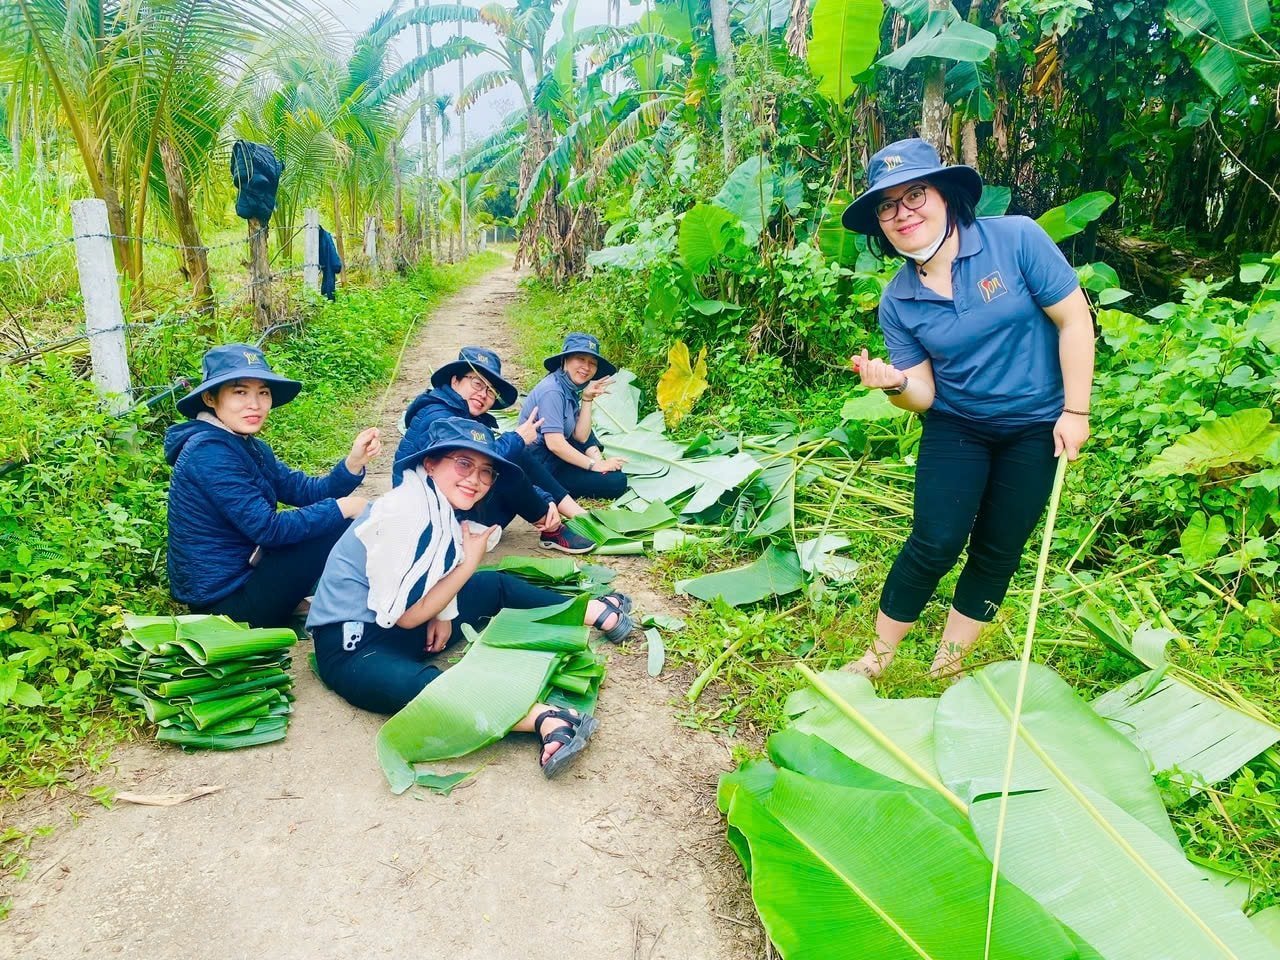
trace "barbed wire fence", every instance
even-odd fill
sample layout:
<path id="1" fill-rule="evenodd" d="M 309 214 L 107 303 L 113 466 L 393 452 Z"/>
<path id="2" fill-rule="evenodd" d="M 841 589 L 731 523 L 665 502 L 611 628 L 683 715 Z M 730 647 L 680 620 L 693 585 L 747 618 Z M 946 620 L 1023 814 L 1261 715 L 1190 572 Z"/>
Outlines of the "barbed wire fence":
<path id="1" fill-rule="evenodd" d="M 170 384 L 132 386 L 128 362 L 130 334 L 181 327 L 207 320 L 220 309 L 216 299 L 185 311 L 162 315 L 152 320 L 125 320 L 113 244 L 118 241 L 162 248 L 185 254 L 193 250 L 212 251 L 243 246 L 252 249 L 256 240 L 264 244 L 270 228 L 262 224 L 241 238 L 195 247 L 155 237 L 120 234 L 110 231 L 105 201 L 95 199 L 72 202 L 73 236 L 11 254 L 0 254 L 0 266 L 30 261 L 72 247 L 84 305 L 84 328 L 61 336 L 29 341 L 21 323 L 0 294 L 0 321 L 9 320 L 14 332 L 0 329 L 0 336 L 15 348 L 0 354 L 0 366 L 24 363 L 86 342 L 89 346 L 90 377 L 111 414 L 122 419 L 136 409 L 154 407 L 193 385 L 185 376 Z M 281 282 L 300 274 L 303 296 L 320 296 L 319 212 L 311 207 L 304 211 L 303 225 L 294 230 L 282 248 L 303 233 L 303 263 L 275 268 L 270 257 L 248 257 L 248 282 L 220 293 L 221 304 L 248 301 L 254 306 L 255 346 L 261 347 L 273 334 L 302 325 L 301 316 L 288 317 L 276 301 Z M 381 224 L 374 223 L 361 237 L 370 272 L 379 273 L 377 242 Z M 0 478 L 26 465 L 26 459 L 0 460 Z M 61 446 L 78 436 L 74 434 L 51 442 L 51 446 Z"/>

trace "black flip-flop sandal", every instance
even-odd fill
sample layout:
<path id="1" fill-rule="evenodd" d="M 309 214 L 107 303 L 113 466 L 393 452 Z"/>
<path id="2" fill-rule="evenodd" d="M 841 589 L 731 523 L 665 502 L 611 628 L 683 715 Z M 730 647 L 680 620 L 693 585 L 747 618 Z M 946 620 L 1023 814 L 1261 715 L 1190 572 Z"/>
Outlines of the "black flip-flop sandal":
<path id="1" fill-rule="evenodd" d="M 605 638 L 613 643 L 621 642 L 631 633 L 635 625 L 628 612 L 631 600 L 623 594 L 605 594 L 597 599 L 606 609 L 593 621 L 592 626 L 600 630 Z M 614 614 L 618 615 L 613 625 L 606 629 L 602 624 Z"/>
<path id="2" fill-rule="evenodd" d="M 580 714 L 562 709 L 549 709 L 538 715 L 534 723 L 534 730 L 540 740 L 539 751 L 541 767 L 546 778 L 551 779 L 556 777 L 572 765 L 598 727 L 599 721 L 590 714 Z M 543 722 L 549 718 L 564 720 L 567 725 L 554 728 L 544 736 L 540 731 Z M 558 743 L 562 746 L 545 763 L 541 762 L 541 752 L 549 743 Z"/>

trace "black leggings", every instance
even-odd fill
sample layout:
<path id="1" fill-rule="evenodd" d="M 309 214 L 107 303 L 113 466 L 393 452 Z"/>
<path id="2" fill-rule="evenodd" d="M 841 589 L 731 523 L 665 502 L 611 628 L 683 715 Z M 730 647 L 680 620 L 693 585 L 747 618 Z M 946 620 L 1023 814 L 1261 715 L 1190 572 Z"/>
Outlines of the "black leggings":
<path id="1" fill-rule="evenodd" d="M 913 528 L 884 585 L 879 609 L 894 621 L 915 622 L 940 580 L 955 564 L 968 539 L 968 558 L 957 583 L 952 606 L 961 614 L 983 622 L 991 620 L 1003 600 L 1026 543 L 1045 509 L 1056 467 L 1052 422 L 1010 427 L 998 427 L 932 411 L 925 418 L 916 471 Z"/>
<path id="2" fill-rule="evenodd" d="M 574 465 L 562 460 L 549 451 L 540 451 L 543 458 L 543 464 L 563 488 L 574 497 L 614 500 L 623 494 L 628 486 L 626 475 L 622 470 L 606 473 L 594 472 Z M 575 449 L 584 453 L 590 444 L 595 441 L 594 436 L 585 443 L 579 443 L 571 437 L 566 438 Z"/>
<path id="3" fill-rule="evenodd" d="M 344 624 L 336 623 L 313 628 L 318 671 L 326 684 L 354 706 L 377 713 L 390 715 L 400 710 L 443 671 L 426 661 L 430 655 L 425 650 L 427 624 L 414 628 L 383 628 L 367 621 L 363 626 L 363 636 L 353 651 L 343 649 Z M 510 574 L 489 571 L 474 573 L 457 595 L 458 616 L 452 621 L 451 645 L 461 640 L 463 623 L 479 631 L 502 608 L 526 609 L 556 605 L 567 599 L 563 595 L 531 584 Z"/>
<path id="4" fill-rule="evenodd" d="M 195 609 L 199 613 L 221 614 L 254 627 L 289 627 L 294 611 L 302 599 L 312 594 L 332 548 L 348 527 L 349 521 L 335 531 L 283 547 L 263 551 L 260 560 L 247 581 L 234 592 L 206 608 Z"/>

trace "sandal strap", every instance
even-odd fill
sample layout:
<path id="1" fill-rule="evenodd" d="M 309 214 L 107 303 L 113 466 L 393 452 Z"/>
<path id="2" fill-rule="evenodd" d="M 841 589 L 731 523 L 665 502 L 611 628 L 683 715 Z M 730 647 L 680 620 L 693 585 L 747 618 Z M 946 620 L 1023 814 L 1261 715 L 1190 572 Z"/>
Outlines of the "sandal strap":
<path id="1" fill-rule="evenodd" d="M 581 721 L 581 715 L 562 708 L 552 708 L 543 712 L 536 717 L 534 723 L 534 732 L 547 743 L 547 738 L 559 730 L 570 730 L 576 728 Z M 565 727 L 558 727 L 553 730 L 545 738 L 541 732 L 542 723 L 549 718 L 564 720 L 569 725 Z"/>
<path id="2" fill-rule="evenodd" d="M 627 614 L 618 598 L 612 594 L 607 594 L 598 598 L 599 602 L 607 608 L 594 620 L 592 626 L 598 629 L 605 630 L 603 624 L 610 616 L 617 615 L 619 619 L 615 624 L 620 621 Z"/>
<path id="3" fill-rule="evenodd" d="M 557 743 L 565 745 L 571 742 L 576 735 L 572 727 L 566 726 L 556 728 L 541 738 L 541 745 L 544 747 L 552 743 Z"/>

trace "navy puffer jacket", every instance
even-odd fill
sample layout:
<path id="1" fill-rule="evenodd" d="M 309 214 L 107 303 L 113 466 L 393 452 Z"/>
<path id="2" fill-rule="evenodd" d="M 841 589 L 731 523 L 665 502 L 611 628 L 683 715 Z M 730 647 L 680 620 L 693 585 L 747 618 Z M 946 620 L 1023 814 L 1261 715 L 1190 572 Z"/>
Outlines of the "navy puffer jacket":
<path id="1" fill-rule="evenodd" d="M 427 437 L 430 424 L 439 419 L 450 417 L 462 417 L 478 421 L 498 434 L 494 449 L 500 457 L 519 464 L 525 452 L 525 441 L 515 432 L 498 433 L 498 421 L 489 413 L 473 416 L 465 399 L 451 387 L 447 385 L 425 391 L 417 396 L 407 409 L 404 419 L 407 429 L 396 450 L 395 459 L 398 461 L 427 446 Z M 403 468 L 395 466 L 392 475 L 392 485 L 397 486 L 402 480 Z M 550 503 L 550 497 L 543 496 Z"/>
<path id="2" fill-rule="evenodd" d="M 210 423 L 194 420 L 173 425 L 165 433 L 165 456 L 172 469 L 168 506 L 168 572 L 172 597 L 194 608 L 208 607 L 246 583 L 252 571 L 248 561 L 256 546 L 279 548 L 339 530 L 346 522 L 335 499 L 352 493 L 364 478 L 351 474 L 341 460 L 326 477 L 313 477 L 282 465 L 265 441 L 235 434 Z M 278 510 L 280 502 L 300 509 Z"/>

